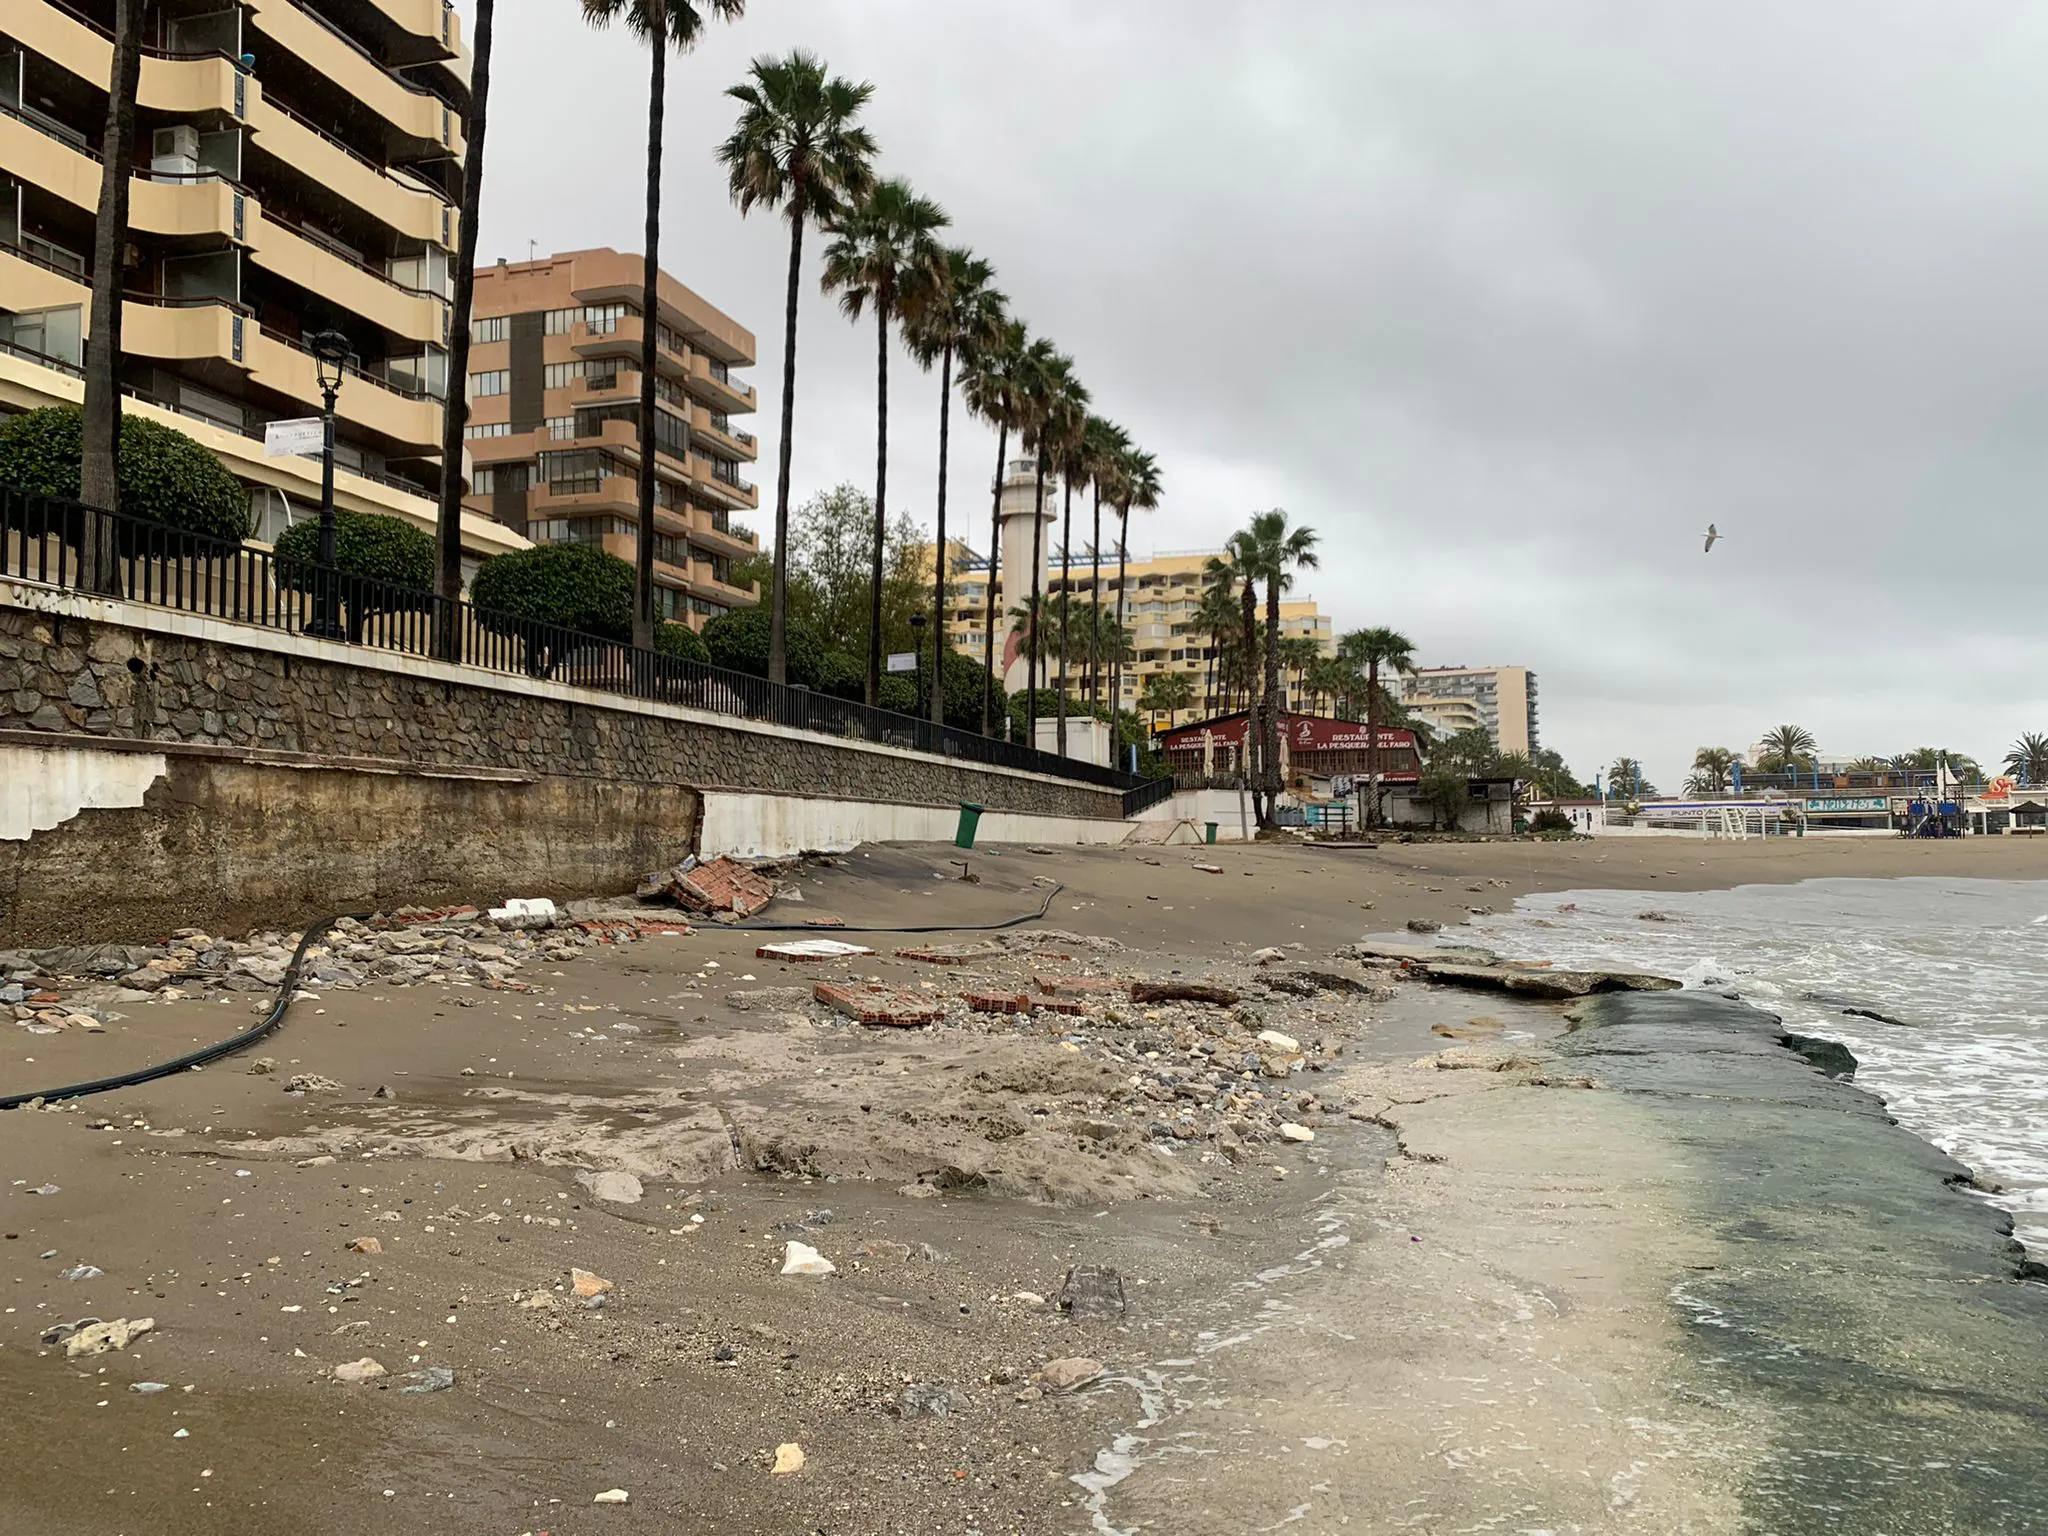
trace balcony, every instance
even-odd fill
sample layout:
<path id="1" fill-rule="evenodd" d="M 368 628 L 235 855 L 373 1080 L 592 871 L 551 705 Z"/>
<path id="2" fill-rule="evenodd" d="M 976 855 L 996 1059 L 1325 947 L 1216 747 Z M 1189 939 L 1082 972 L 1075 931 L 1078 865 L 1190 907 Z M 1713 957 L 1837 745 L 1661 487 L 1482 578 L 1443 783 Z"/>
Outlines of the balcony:
<path id="1" fill-rule="evenodd" d="M 576 322 L 569 331 L 571 347 L 577 356 L 588 358 L 617 358 L 621 375 L 631 371 L 635 376 L 634 390 L 637 394 L 638 366 L 644 340 L 643 321 L 636 314 L 618 317 L 611 330 L 599 330 L 582 321 Z M 672 381 L 684 381 L 687 371 L 687 361 L 666 348 L 657 347 L 657 372 L 659 377 Z"/>
<path id="2" fill-rule="evenodd" d="M 248 0 L 252 23 L 260 37 L 326 77 L 334 85 L 383 119 L 396 132 L 407 158 L 462 158 L 466 147 L 457 113 L 437 96 L 400 78 L 355 42 L 298 0 Z"/>
<path id="3" fill-rule="evenodd" d="M 753 557 L 759 553 L 758 538 L 752 537 L 744 538 L 713 525 L 710 520 L 712 515 L 700 511 L 695 514 L 687 534 L 689 542 L 711 554 L 727 558 L 740 559 Z"/>
<path id="4" fill-rule="evenodd" d="M 292 110 L 263 94 L 253 81 L 247 122 L 251 132 L 250 147 L 267 153 L 406 238 L 452 248 L 458 235 L 459 213 L 435 193 L 403 182 Z"/>
<path id="5" fill-rule="evenodd" d="M 758 444 L 753 435 L 730 427 L 720 428 L 712 423 L 707 412 L 699 410 L 692 413 L 691 427 L 692 439 L 719 448 L 734 459 L 750 462 L 758 461 Z"/>
<path id="6" fill-rule="evenodd" d="M 50 0 L 8 0 L 5 30 L 16 42 L 103 91 L 112 73 L 111 37 L 94 24 Z M 224 57 L 166 57 L 144 54 L 136 99 L 142 108 L 188 117 L 214 112 L 236 117 L 236 66 Z"/>
<path id="7" fill-rule="evenodd" d="M 685 385 L 693 397 L 709 405 L 715 411 L 748 413 L 756 410 L 756 393 L 751 387 L 731 378 L 725 365 L 699 355 L 693 355 L 689 361 Z"/>

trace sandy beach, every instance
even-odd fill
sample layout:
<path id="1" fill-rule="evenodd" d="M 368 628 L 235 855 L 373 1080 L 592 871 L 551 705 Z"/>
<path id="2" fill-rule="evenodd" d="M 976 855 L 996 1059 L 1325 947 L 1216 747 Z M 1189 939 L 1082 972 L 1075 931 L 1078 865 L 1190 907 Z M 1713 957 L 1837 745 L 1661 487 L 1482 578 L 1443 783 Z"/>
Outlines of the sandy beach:
<path id="1" fill-rule="evenodd" d="M 496 985 L 371 978 L 298 1001 L 273 1040 L 205 1071 L 0 1119 L 0 1401 L 33 1442 L 0 1482 L 0 1522 L 34 1532 L 1000 1532 L 1332 1530 L 1726 1531 L 1835 1529 L 1774 1494 L 1805 1384 L 1717 1362 L 1681 1297 L 1725 1280 L 1788 1338 L 1805 1325 L 1735 1252 L 1737 1156 L 1810 1124 L 1827 1128 L 1805 1154 L 1887 1170 L 1893 1220 L 1941 1232 L 1938 1260 L 1901 1241 L 1857 1264 L 1911 1266 L 1915 1329 L 2004 1352 L 2041 1344 L 2042 1288 L 2019 1283 L 1990 1211 L 1944 1185 L 1943 1161 L 1767 1037 L 1711 1035 L 1723 1107 L 1635 1080 L 1583 1042 L 1656 1017 L 1624 1012 L 1575 1032 L 1558 1008 L 1425 985 L 1346 946 L 1567 888 L 1698 889 L 1829 876 L 2042 876 L 2048 851 L 2021 841 L 1610 841 L 976 852 L 966 884 L 946 847 L 873 847 L 806 870 L 772 918 L 955 931 L 845 935 L 877 953 L 815 966 L 757 958 L 767 936 L 703 923 L 692 933 L 534 953 Z M 1910 1417 L 1943 1402 L 1986 1446 L 2039 1459 L 2039 1406 L 1956 1352 L 1876 1360 L 1885 1323 L 1855 1314 L 1865 1288 L 1835 1288 L 1833 1349 Z M 0 1040 L 0 1092 L 18 1092 L 158 1060 L 247 1025 L 258 994 L 111 1007 L 104 1027 Z M 927 1028 L 869 1028 L 812 1000 L 818 982 L 893 989 L 945 1012 Z M 1856 1235 L 1802 1216 L 1787 1192 L 1772 1265 L 1813 1241 L 1815 1272 L 1847 1272 Z M 154 1327 L 121 1350 L 68 1357 L 59 1324 L 148 1316 Z M 2022 1478 L 2018 1503 L 1963 1525 L 1929 1502 L 1911 1530 L 2030 1530 L 2039 1490 Z M 1121 1308 L 1060 1307 L 1076 1265 L 1117 1271 Z M 1236 1003 L 1132 1003 L 1131 981 L 1223 985 Z M 1070 1012 L 972 1014 L 962 992 L 1056 995 Z M 1703 1071 L 1682 1033 L 1654 1045 L 1659 1084 Z M 816 1249 L 834 1274 L 781 1275 L 790 1242 Z M 928 945 L 973 946 L 958 966 L 898 956 Z M 638 1200 L 599 1199 L 596 1174 L 632 1175 Z M 969 931 L 1036 908 L 1058 884 L 1042 923 Z M 335 1369 L 367 1358 L 385 1374 L 350 1384 Z M 784 1445 L 803 1447 L 801 1472 L 770 1473 Z M 575 1270 L 610 1283 L 580 1298 Z"/>

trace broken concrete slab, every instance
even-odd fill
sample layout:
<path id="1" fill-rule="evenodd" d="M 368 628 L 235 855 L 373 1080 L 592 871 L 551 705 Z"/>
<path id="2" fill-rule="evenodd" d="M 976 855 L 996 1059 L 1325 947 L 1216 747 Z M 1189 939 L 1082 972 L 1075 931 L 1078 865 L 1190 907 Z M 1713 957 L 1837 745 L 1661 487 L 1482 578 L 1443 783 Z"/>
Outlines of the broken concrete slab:
<path id="1" fill-rule="evenodd" d="M 1231 989 L 1212 984 L 1170 981 L 1132 983 L 1129 990 L 1131 999 L 1136 1005 L 1166 1002 L 1194 1002 L 1218 1006 L 1233 1006 L 1241 1000 L 1240 994 Z"/>
<path id="2" fill-rule="evenodd" d="M 775 898 L 775 881 L 726 857 L 704 863 L 676 866 L 661 889 L 687 911 L 709 914 L 729 912 L 741 918 L 757 915 Z"/>
<path id="3" fill-rule="evenodd" d="M 869 947 L 832 940 L 812 939 L 762 945 L 756 949 L 756 958 L 792 961 L 820 961 L 871 955 L 876 952 Z"/>
<path id="4" fill-rule="evenodd" d="M 900 949 L 895 952 L 897 958 L 944 966 L 966 966 L 981 960 L 1005 957 L 1010 952 L 1002 945 L 986 943 L 976 944 L 934 945 Z"/>
<path id="5" fill-rule="evenodd" d="M 1483 990 L 1493 990 L 1542 999 L 1574 999 L 1602 992 L 1677 990 L 1681 984 L 1673 979 L 1633 972 L 1536 970 L 1508 966 L 1426 962 L 1410 964 L 1410 969 L 1429 981 Z"/>

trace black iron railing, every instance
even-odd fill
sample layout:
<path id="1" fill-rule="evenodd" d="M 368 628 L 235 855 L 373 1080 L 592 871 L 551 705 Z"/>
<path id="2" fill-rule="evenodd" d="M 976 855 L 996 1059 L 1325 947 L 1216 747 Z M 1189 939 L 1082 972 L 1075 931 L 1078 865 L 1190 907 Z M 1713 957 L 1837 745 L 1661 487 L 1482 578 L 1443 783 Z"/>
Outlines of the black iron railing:
<path id="1" fill-rule="evenodd" d="M 1134 816 L 1146 809 L 1170 799 L 1177 789 L 1176 778 L 1169 774 L 1162 777 L 1144 781 L 1124 791 L 1123 800 L 1123 813 L 1126 818 Z"/>
<path id="2" fill-rule="evenodd" d="M 275 630 L 339 639 L 367 647 L 459 662 L 471 667 L 676 705 L 849 741 L 862 741 L 1047 775 L 1130 793 L 1151 793 L 1154 785 L 1125 773 L 811 691 L 460 602 L 448 604 L 431 592 L 361 578 L 266 550 L 0 486 L 0 575 Z"/>

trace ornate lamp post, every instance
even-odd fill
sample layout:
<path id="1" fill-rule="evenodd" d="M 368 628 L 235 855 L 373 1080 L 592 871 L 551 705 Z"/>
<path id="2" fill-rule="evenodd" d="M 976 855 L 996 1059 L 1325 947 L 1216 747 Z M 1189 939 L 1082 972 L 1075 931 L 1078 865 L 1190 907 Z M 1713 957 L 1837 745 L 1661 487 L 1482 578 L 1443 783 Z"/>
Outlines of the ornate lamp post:
<path id="1" fill-rule="evenodd" d="M 334 491 L 335 457 L 335 405 L 341 381 L 354 355 L 346 335 L 332 329 L 318 332 L 308 338 L 308 346 L 315 360 L 317 381 L 323 397 L 322 495 L 320 513 L 314 618 L 304 626 L 305 632 L 324 638 L 343 639 L 347 637 L 339 618 L 339 595 L 335 588 L 332 574 L 336 556 L 336 537 Z"/>

